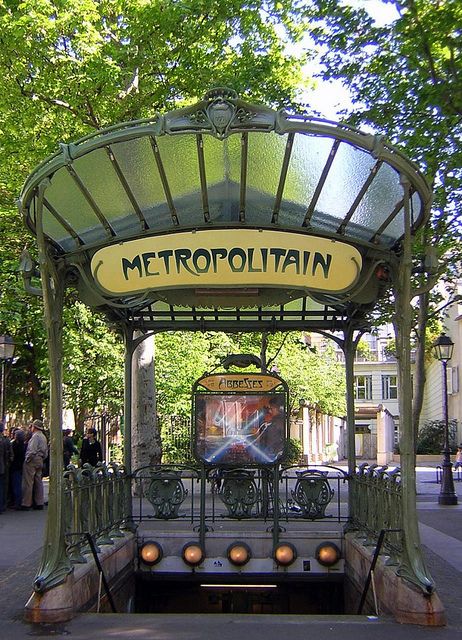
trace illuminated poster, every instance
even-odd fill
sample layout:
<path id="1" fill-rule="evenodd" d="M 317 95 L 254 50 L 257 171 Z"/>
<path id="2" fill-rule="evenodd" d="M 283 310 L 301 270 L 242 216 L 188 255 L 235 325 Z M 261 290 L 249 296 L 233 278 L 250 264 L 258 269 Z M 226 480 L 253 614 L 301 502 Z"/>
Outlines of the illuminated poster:
<path id="1" fill-rule="evenodd" d="M 264 394 L 236 394 L 224 395 L 198 393 L 195 399 L 195 452 L 198 458 L 209 464 L 271 464 L 283 457 L 286 432 L 285 393 Z"/>

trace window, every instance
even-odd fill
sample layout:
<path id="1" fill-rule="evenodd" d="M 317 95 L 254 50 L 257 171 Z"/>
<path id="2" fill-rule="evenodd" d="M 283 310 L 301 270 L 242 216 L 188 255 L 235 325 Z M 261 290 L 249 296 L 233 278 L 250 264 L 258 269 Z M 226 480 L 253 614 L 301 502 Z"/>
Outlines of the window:
<path id="1" fill-rule="evenodd" d="M 372 400 L 372 376 L 359 375 L 354 377 L 354 395 L 356 400 Z"/>
<path id="2" fill-rule="evenodd" d="M 382 378 L 382 399 L 387 400 L 393 399 L 397 399 L 398 395 L 397 390 L 397 375 L 383 375 Z"/>
<path id="3" fill-rule="evenodd" d="M 458 366 L 454 367 L 447 367 L 447 373 L 448 393 L 450 395 L 458 393 L 459 389 L 459 385 Z"/>

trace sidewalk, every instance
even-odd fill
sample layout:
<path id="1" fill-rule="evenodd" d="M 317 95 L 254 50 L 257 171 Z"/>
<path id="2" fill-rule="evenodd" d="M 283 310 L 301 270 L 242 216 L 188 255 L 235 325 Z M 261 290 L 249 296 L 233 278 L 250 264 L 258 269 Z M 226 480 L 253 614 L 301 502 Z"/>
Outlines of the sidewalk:
<path id="1" fill-rule="evenodd" d="M 344 640 L 356 640 L 362 632 L 370 637 L 384 640 L 393 634 L 394 640 L 408 639 L 418 635 L 418 640 L 462 638 L 462 482 L 455 482 L 455 489 L 459 496 L 459 506 L 442 506 L 437 503 L 440 485 L 436 484 L 435 467 L 417 467 L 417 504 L 422 544 L 428 567 L 447 612 L 448 626 L 442 629 L 403 626 L 386 619 L 371 619 L 346 616 L 336 619 L 319 616 L 293 616 L 161 615 L 153 616 L 143 615 L 83 614 L 61 627 L 42 626 L 38 629 L 22 622 L 23 607 L 31 592 L 33 580 L 39 564 L 47 514 L 47 510 L 26 512 L 8 511 L 0 515 L 0 619 L 2 640 L 27 638 L 32 635 L 49 636 L 71 635 L 74 640 L 91 637 L 100 639 L 115 638 L 174 640 L 207 640 L 219 633 L 221 640 L 236 639 L 246 635 L 247 640 L 279 640 L 290 632 L 300 638 L 316 637 L 316 640 L 331 639 L 340 633 Z"/>

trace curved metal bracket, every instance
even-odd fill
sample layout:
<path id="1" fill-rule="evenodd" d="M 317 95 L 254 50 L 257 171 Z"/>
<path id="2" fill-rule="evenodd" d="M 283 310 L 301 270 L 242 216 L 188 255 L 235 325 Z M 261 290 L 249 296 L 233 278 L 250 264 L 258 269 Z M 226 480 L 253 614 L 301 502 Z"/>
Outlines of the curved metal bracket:
<path id="1" fill-rule="evenodd" d="M 32 278 L 40 278 L 40 273 L 37 262 L 33 259 L 27 249 L 24 249 L 20 255 L 19 270 L 23 278 L 24 287 L 27 293 L 34 296 L 43 297 L 43 293 L 42 288 L 36 287 L 31 284 Z"/>

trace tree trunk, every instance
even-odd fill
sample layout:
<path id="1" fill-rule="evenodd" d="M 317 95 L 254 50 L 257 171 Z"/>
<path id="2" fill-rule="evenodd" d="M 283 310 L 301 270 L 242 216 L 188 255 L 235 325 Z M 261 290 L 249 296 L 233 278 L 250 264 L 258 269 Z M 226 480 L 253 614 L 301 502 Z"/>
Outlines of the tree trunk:
<path id="1" fill-rule="evenodd" d="M 132 468 L 134 470 L 145 465 L 161 463 L 162 447 L 156 408 L 156 397 L 154 355 L 154 336 L 150 336 L 140 343 L 134 352 L 132 364 L 133 381 L 132 392 Z M 136 337 L 142 334 L 137 334 Z"/>
<path id="2" fill-rule="evenodd" d="M 26 345 L 28 377 L 29 392 L 31 404 L 32 419 L 41 419 L 43 415 L 43 403 L 40 380 L 36 368 L 37 355 L 33 346 Z"/>
<path id="3" fill-rule="evenodd" d="M 86 418 L 90 415 L 90 413 L 87 407 L 78 407 L 73 409 L 75 429 L 76 433 L 78 433 L 83 435 L 85 430 L 85 422 Z"/>
<path id="4" fill-rule="evenodd" d="M 425 356 L 426 346 L 426 327 L 429 310 L 429 305 L 430 293 L 425 293 L 419 296 L 419 305 L 418 318 L 416 351 L 414 375 L 414 391 L 412 413 L 412 420 L 416 440 L 418 435 L 420 417 L 422 409 L 424 392 L 426 381 Z"/>

